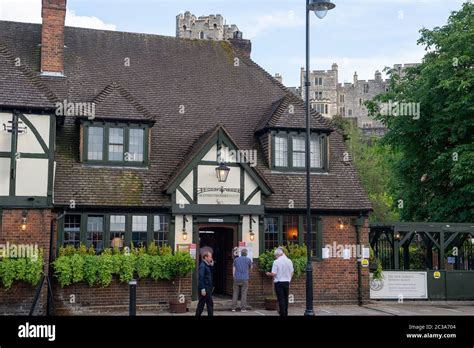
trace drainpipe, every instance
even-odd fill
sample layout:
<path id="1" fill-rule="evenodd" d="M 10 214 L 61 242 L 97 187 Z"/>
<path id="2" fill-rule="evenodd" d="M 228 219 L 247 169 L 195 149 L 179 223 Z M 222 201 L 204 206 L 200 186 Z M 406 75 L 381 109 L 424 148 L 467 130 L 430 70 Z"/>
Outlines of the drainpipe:
<path id="1" fill-rule="evenodd" d="M 358 305 L 362 307 L 362 274 L 361 263 L 363 254 L 363 251 L 360 244 L 360 229 L 363 224 L 364 218 L 362 214 L 360 214 L 358 218 L 353 219 L 353 225 L 355 226 L 356 234 L 356 244 L 359 250 L 360 255 L 356 255 L 357 259 L 357 268 L 358 280 L 357 295 Z"/>
<path id="2" fill-rule="evenodd" d="M 52 271 L 53 252 L 54 230 L 54 222 L 59 222 L 66 214 L 65 210 L 61 215 L 56 216 L 55 218 L 51 219 L 50 230 L 49 258 L 48 273 L 46 281 L 47 281 L 47 305 L 46 310 L 47 316 L 51 316 L 51 307 L 55 308 L 54 307 L 53 294 L 51 281 Z"/>

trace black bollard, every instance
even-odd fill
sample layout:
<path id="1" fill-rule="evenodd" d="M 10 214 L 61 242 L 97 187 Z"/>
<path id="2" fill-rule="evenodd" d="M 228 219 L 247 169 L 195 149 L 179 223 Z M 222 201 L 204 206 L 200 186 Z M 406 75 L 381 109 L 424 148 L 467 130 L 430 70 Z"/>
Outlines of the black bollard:
<path id="1" fill-rule="evenodd" d="M 136 316 L 136 289 L 137 281 L 134 279 L 133 279 L 129 282 L 130 288 L 130 296 L 129 311 L 129 315 L 132 316 Z"/>

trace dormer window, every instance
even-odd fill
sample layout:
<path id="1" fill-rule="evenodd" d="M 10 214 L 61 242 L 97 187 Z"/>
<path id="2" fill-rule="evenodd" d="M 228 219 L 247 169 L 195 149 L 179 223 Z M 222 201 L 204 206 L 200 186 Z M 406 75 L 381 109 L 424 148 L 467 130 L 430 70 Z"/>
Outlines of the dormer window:
<path id="1" fill-rule="evenodd" d="M 148 135 L 148 125 L 135 124 L 131 123 L 99 122 L 86 121 L 83 125 L 83 135 L 84 133 L 82 158 L 85 163 L 96 164 L 131 166 L 139 166 L 147 164 Z"/>
<path id="2" fill-rule="evenodd" d="M 300 171 L 305 169 L 306 164 L 305 133 L 303 132 L 277 132 L 273 134 L 273 163 L 272 168 L 276 170 L 287 171 Z M 317 134 L 313 134 L 311 138 L 310 148 L 311 152 L 311 169 L 317 171 L 327 168 L 327 156 L 325 155 L 327 147 L 327 136 Z"/>

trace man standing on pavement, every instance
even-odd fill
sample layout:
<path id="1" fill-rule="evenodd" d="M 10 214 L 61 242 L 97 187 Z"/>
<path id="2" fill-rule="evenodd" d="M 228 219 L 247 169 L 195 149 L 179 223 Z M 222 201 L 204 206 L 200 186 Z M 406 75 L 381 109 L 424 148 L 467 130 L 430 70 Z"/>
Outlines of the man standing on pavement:
<path id="1" fill-rule="evenodd" d="M 241 312 L 247 312 L 247 295 L 249 276 L 250 271 L 252 267 L 252 261 L 248 256 L 247 258 L 248 253 L 247 249 L 242 249 L 241 256 L 234 259 L 233 268 L 233 276 L 234 280 L 233 287 L 232 312 L 236 311 L 239 292 L 241 293 Z"/>
<path id="2" fill-rule="evenodd" d="M 209 251 L 205 251 L 202 257 L 202 261 L 199 267 L 199 301 L 196 310 L 196 316 L 201 316 L 205 305 L 207 305 L 208 316 L 213 316 L 213 298 L 212 300 L 213 285 L 212 270 L 213 262 L 212 253 Z"/>
<path id="3" fill-rule="evenodd" d="M 276 259 L 273 263 L 271 272 L 266 273 L 267 276 L 273 277 L 274 281 L 275 290 L 277 297 L 279 305 L 279 312 L 280 316 L 288 316 L 288 309 L 289 287 L 294 271 L 293 264 L 291 260 L 285 255 L 282 248 L 277 248 L 274 253 Z"/>

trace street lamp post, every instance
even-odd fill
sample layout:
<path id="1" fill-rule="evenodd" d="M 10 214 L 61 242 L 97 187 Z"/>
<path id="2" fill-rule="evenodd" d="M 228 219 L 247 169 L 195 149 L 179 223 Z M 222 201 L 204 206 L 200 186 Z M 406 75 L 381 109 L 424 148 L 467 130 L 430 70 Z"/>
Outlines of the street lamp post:
<path id="1" fill-rule="evenodd" d="M 307 255 L 306 282 L 306 309 L 304 315 L 307 316 L 314 316 L 313 303 L 313 275 L 311 253 L 312 240 L 311 211 L 311 194 L 310 171 L 311 160 L 310 149 L 310 105 L 309 88 L 311 83 L 309 79 L 310 73 L 310 12 L 315 12 L 316 16 L 321 19 L 325 17 L 327 11 L 332 9 L 336 6 L 331 1 L 317 0 L 306 0 L 306 64 L 305 87 L 306 121 L 306 142 L 305 146 L 306 158 L 306 169 L 307 217 L 306 215 Z"/>

